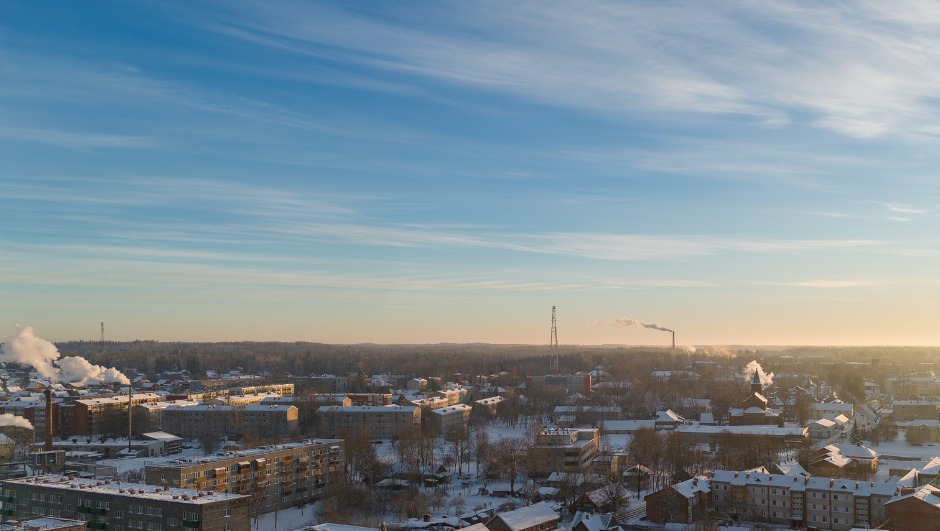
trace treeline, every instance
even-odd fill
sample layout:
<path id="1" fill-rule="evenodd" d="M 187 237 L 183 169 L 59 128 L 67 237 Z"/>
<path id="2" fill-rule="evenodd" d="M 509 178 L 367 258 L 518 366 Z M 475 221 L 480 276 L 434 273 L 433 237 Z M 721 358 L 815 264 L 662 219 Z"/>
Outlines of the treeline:
<path id="1" fill-rule="evenodd" d="M 302 342 L 290 343 L 243 342 L 233 343 L 178 343 L 147 341 L 128 342 L 65 342 L 57 345 L 63 356 L 79 355 L 96 364 L 131 369 L 152 376 L 167 370 L 188 370 L 195 375 L 211 370 L 222 372 L 236 370 L 256 374 L 267 372 L 274 376 L 322 374 L 348 375 L 388 373 L 449 378 L 456 373 L 468 376 L 505 373 L 510 380 L 519 381 L 523 376 L 548 374 L 551 365 L 547 346 L 529 345 L 449 344 L 421 345 L 334 345 Z M 715 358 L 714 354 L 704 352 L 695 354 L 666 348 L 572 346 L 559 348 L 559 373 L 573 373 L 603 366 L 615 381 L 648 376 L 652 370 L 683 370 L 695 360 Z M 753 358 L 755 351 L 740 350 L 731 357 Z"/>

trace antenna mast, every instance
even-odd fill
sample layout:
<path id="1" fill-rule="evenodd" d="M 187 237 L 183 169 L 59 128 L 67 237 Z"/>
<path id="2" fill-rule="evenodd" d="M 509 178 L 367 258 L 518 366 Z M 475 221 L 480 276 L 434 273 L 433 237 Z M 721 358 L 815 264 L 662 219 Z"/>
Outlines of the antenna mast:
<path id="1" fill-rule="evenodd" d="M 104 332 L 104 322 L 102 322 L 100 323 L 101 327 L 100 342 L 102 342 L 103 343 L 105 339 Z"/>
<path id="2" fill-rule="evenodd" d="M 559 370 L 558 349 L 557 327 L 556 320 L 556 307 L 552 306 L 551 328 L 550 349 L 550 362 L 552 371 L 557 374 Z"/>

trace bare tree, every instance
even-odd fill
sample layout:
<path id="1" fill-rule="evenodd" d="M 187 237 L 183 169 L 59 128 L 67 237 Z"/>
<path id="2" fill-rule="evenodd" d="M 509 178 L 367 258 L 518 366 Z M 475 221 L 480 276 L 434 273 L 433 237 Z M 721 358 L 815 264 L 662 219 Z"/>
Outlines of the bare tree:
<path id="1" fill-rule="evenodd" d="M 527 459 L 529 446 L 524 438 L 505 438 L 498 441 L 494 446 L 491 456 L 497 469 L 501 471 L 501 476 L 510 483 L 510 491 L 515 494 L 515 486 L 517 481 L 524 471 Z"/>

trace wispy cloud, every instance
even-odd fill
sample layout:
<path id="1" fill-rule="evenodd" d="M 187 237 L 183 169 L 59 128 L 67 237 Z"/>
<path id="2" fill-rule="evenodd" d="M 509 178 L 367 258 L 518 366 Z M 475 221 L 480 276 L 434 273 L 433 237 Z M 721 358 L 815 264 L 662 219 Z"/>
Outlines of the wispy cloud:
<path id="1" fill-rule="evenodd" d="M 887 203 L 883 206 L 890 212 L 904 214 L 924 214 L 930 211 L 927 209 L 921 208 L 910 205 L 903 204 L 897 203 Z"/>
<path id="2" fill-rule="evenodd" d="M 815 280 L 793 281 L 767 282 L 756 282 L 757 284 L 787 287 L 833 289 L 868 287 L 882 285 L 886 284 L 882 281 L 850 279 L 819 279 Z"/>
<path id="3" fill-rule="evenodd" d="M 26 140 L 75 149 L 110 148 L 143 148 L 152 147 L 156 144 L 153 139 L 137 136 L 114 135 L 45 129 L 30 128 L 0 127 L 0 138 L 19 140 Z"/>
<path id="4" fill-rule="evenodd" d="M 940 67 L 932 56 L 940 41 L 929 22 L 936 14 L 934 9 L 909 5 L 925 18 L 900 17 L 875 2 L 856 3 L 849 7 L 764 1 L 716 5 L 627 3 L 600 1 L 580 4 L 577 13 L 561 1 L 506 5 L 454 4 L 431 25 L 387 13 L 364 14 L 321 5 L 294 3 L 290 9 L 274 9 L 262 2 L 239 3 L 241 13 L 208 28 L 232 37 L 303 53 L 456 84 L 469 84 L 554 104 L 617 112 L 653 109 L 699 113 L 734 113 L 753 116 L 758 123 L 786 124 L 792 116 L 809 114 L 818 126 L 849 136 L 867 138 L 886 135 L 935 135 L 938 110 L 931 87 L 939 85 Z"/>

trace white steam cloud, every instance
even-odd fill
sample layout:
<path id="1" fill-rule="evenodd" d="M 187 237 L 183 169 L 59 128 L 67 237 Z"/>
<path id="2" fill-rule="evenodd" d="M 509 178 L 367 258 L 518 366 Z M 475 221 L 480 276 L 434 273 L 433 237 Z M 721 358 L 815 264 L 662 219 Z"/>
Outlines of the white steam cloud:
<path id="1" fill-rule="evenodd" d="M 651 329 L 674 333 L 674 330 L 666 328 L 654 323 L 650 323 L 635 319 L 623 317 L 613 319 L 615 324 L 621 326 L 640 326 Z"/>
<path id="2" fill-rule="evenodd" d="M 17 325 L 17 333 L 9 338 L 0 348 L 0 362 L 14 362 L 31 366 L 41 375 L 55 382 L 63 382 L 84 384 L 90 382 L 130 384 L 130 380 L 115 368 L 107 368 L 92 364 L 83 358 L 75 356 L 61 358 L 57 348 L 50 342 L 35 335 L 32 327 Z"/>
<path id="3" fill-rule="evenodd" d="M 754 360 L 747 364 L 744 370 L 747 377 L 752 378 L 755 371 L 758 375 L 762 388 L 766 388 L 773 384 L 774 373 L 765 373 L 759 363 L 755 360 Z"/>
<path id="4" fill-rule="evenodd" d="M 8 413 L 0 414 L 0 427 L 6 427 L 11 426 L 29 429 L 33 429 L 33 426 L 29 420 L 23 417 Z"/>

